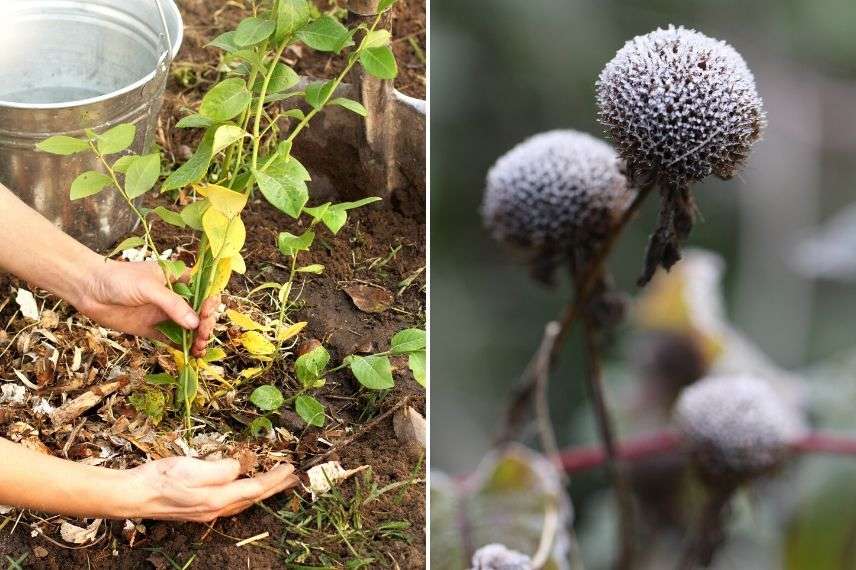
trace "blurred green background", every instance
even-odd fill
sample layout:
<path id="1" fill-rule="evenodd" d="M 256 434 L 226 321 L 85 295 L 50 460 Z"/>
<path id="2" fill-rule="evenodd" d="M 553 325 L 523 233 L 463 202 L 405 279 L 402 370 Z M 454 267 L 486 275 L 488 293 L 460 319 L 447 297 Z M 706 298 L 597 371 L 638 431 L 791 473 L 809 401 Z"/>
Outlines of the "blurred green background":
<path id="1" fill-rule="evenodd" d="M 556 315 L 568 297 L 567 282 L 550 291 L 531 283 L 526 271 L 489 240 L 478 213 L 486 172 L 497 157 L 533 133 L 558 128 L 572 128 L 598 134 L 593 86 L 601 68 L 629 38 L 672 23 L 696 29 L 734 45 L 754 72 L 770 123 L 741 176 L 731 181 L 708 180 L 694 188 L 703 217 L 692 234 L 690 246 L 712 250 L 725 258 L 724 287 L 729 320 L 778 365 L 791 370 L 833 369 L 825 389 L 838 391 L 832 410 L 820 411 L 822 425 L 856 428 L 849 414 L 836 414 L 837 406 L 852 407 L 856 373 L 849 356 L 856 346 L 856 215 L 834 236 L 797 257 L 798 246 L 856 199 L 856 3 L 851 0 L 690 1 L 496 0 L 481 2 L 433 0 L 431 20 L 431 383 L 432 468 L 460 474 L 473 470 L 490 445 L 509 390 L 536 347 L 546 321 Z M 591 440 L 581 376 L 579 337 L 571 337 L 551 386 L 552 412 L 561 446 Z M 627 229 L 609 263 L 621 289 L 633 295 L 648 232 L 653 226 L 657 203 L 651 199 L 640 218 Z M 803 459 L 811 475 L 806 494 L 851 491 L 847 504 L 856 503 L 855 470 L 841 458 Z M 571 489 L 581 528 L 595 528 L 596 506 L 604 481 L 601 472 L 576 480 Z M 607 384 L 633 378 L 627 365 L 629 325 L 611 350 Z M 815 567 L 856 567 L 856 556 L 841 566 L 812 558 Z M 856 521 L 852 508 L 847 521 L 836 519 L 826 524 L 852 526 Z M 599 541 L 581 536 L 584 551 Z"/>

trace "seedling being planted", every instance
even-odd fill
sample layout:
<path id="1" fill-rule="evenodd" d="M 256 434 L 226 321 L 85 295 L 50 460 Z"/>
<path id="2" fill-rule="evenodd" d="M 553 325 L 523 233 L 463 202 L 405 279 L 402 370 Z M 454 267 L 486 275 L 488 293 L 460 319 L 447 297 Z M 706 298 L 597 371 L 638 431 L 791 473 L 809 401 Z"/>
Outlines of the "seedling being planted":
<path id="1" fill-rule="evenodd" d="M 356 203 L 326 203 L 308 208 L 310 174 L 291 153 L 298 136 L 325 107 L 335 104 L 365 117 L 367 111 L 359 102 L 337 96 L 335 92 L 354 65 L 361 65 L 367 73 L 386 79 L 394 78 L 398 70 L 390 46 L 390 32 L 378 28 L 383 13 L 389 10 L 396 0 L 381 0 L 374 23 L 349 29 L 328 14 L 316 16 L 307 0 L 276 0 L 260 3 L 254 15 L 242 21 L 236 29 L 218 36 L 210 45 L 223 51 L 223 78 L 204 95 L 198 112 L 183 118 L 177 127 L 204 129 L 200 144 L 187 162 L 168 176 L 161 186 L 161 192 L 179 191 L 193 200 L 179 211 L 162 206 L 150 210 L 138 205 L 137 200 L 156 186 L 161 174 L 161 157 L 159 152 L 139 156 L 127 151 L 136 137 L 135 125 L 119 125 L 103 133 L 87 132 L 85 137 L 54 136 L 36 146 L 40 150 L 62 155 L 93 153 L 101 164 L 101 169 L 82 173 L 71 187 L 71 199 L 83 199 L 112 188 L 139 218 L 142 234 L 124 240 L 113 253 L 130 248 L 140 248 L 160 264 L 167 283 L 199 312 L 207 299 L 217 299 L 233 274 L 246 271 L 242 252 L 248 229 L 241 216 L 249 198 L 256 190 L 277 209 L 310 228 L 300 236 L 280 237 L 279 246 L 293 255 L 292 273 L 284 291 L 289 291 L 296 273 L 321 271 L 318 267 L 296 265 L 297 253 L 311 245 L 315 226 L 321 223 L 335 233 L 347 222 L 347 210 L 377 200 L 372 198 Z M 158 328 L 173 345 L 176 375 L 162 373 L 148 376 L 150 384 L 175 387 L 175 403 L 184 411 L 189 437 L 193 404 L 202 399 L 199 388 L 200 376 L 214 362 L 227 356 L 221 348 L 194 352 L 190 333 L 174 322 L 165 322 Z M 287 48 L 299 42 L 321 52 L 346 53 L 344 68 L 335 78 L 301 85 L 297 73 L 281 59 Z M 155 217 L 171 225 L 198 231 L 198 248 L 193 266 L 188 269 L 182 261 L 166 259 L 159 253 L 151 222 Z M 278 337 L 285 324 L 283 318 L 273 332 L 246 330 L 241 345 L 256 356 L 274 360 L 280 357 L 283 339 Z M 295 107 L 283 111 L 280 101 L 303 100 L 306 111 Z M 262 394 L 256 399 L 269 408 L 273 401 Z M 323 414 L 306 412 L 316 423 L 323 420 Z M 288 120 L 290 128 L 280 138 L 280 126 Z M 304 397 L 300 409 L 309 410 Z"/>

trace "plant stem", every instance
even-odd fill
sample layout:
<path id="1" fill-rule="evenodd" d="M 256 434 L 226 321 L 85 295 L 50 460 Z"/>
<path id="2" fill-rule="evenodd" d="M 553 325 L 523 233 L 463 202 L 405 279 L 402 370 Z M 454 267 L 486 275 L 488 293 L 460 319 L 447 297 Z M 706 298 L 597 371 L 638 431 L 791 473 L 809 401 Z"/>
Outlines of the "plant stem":
<path id="1" fill-rule="evenodd" d="M 611 252 L 624 228 L 635 215 L 656 184 L 652 182 L 640 188 L 630 205 L 626 208 L 597 253 L 589 262 L 575 296 L 565 307 L 559 320 L 560 328 L 552 347 L 549 360 L 550 370 L 554 369 L 558 361 L 558 357 L 574 323 L 588 300 L 589 295 L 602 271 L 604 262 Z M 538 355 L 537 350 L 523 373 L 517 385 L 512 391 L 503 426 L 497 439 L 496 445 L 501 445 L 514 440 L 536 388 L 535 363 Z"/>
<path id="2" fill-rule="evenodd" d="M 534 372 L 536 385 L 536 392 L 535 403 L 537 424 L 540 442 L 544 452 L 554 463 L 563 479 L 563 483 L 567 482 L 562 470 L 559 458 L 559 450 L 549 411 L 549 401 L 547 395 L 547 385 L 549 378 L 550 366 L 549 357 L 559 331 L 559 323 L 551 320 L 546 326 L 541 345 L 535 360 L 536 364 Z"/>
<path id="3" fill-rule="evenodd" d="M 715 556 L 716 552 L 725 540 L 725 519 L 728 513 L 729 504 L 736 488 L 731 486 L 721 488 L 709 489 L 709 495 L 700 517 L 698 525 L 686 542 L 682 556 L 677 566 L 677 570 L 692 570 L 709 567 Z"/>
<path id="4" fill-rule="evenodd" d="M 277 50 L 274 57 L 269 70 L 265 75 L 255 114 L 253 133 L 253 146 L 251 166 L 251 170 L 256 171 L 258 164 L 258 158 L 261 139 L 261 123 L 267 91 L 273 74 L 280 59 L 289 41 L 287 38 Z"/>
<path id="5" fill-rule="evenodd" d="M 606 454 L 606 466 L 616 498 L 618 509 L 620 548 L 616 568 L 623 569 L 633 568 L 635 561 L 635 516 L 632 492 L 624 475 L 622 466 L 618 463 L 618 453 L 614 433 L 614 422 L 607 405 L 603 383 L 600 344 L 600 332 L 591 318 L 584 315 L 584 337 L 587 360 L 586 386 L 592 405 L 601 441 Z"/>
<path id="6" fill-rule="evenodd" d="M 680 449 L 682 441 L 679 435 L 671 431 L 661 431 L 629 440 L 616 442 L 616 455 L 625 463 L 650 460 L 655 457 L 675 452 Z M 580 473 L 603 466 L 607 460 L 607 455 L 602 445 L 582 446 L 570 448 L 561 451 L 558 457 L 564 471 L 568 474 Z"/>

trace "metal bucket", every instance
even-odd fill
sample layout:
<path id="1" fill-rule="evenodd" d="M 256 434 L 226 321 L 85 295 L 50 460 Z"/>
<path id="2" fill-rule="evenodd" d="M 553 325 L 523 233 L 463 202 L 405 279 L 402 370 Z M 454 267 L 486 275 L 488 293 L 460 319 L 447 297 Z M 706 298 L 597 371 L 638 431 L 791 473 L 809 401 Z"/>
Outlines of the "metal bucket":
<path id="1" fill-rule="evenodd" d="M 69 189 L 76 176 L 86 170 L 101 169 L 96 159 L 87 154 L 62 157 L 35 151 L 34 144 L 57 133 L 81 137 L 87 128 L 100 133 L 120 123 L 135 123 L 138 131 L 132 149 L 141 154 L 152 147 L 169 65 L 180 47 L 183 35 L 182 19 L 174 0 L 0 0 L 0 182 L 64 231 L 95 249 L 105 249 L 134 228 L 137 219 L 115 191 L 73 202 L 69 201 Z"/>

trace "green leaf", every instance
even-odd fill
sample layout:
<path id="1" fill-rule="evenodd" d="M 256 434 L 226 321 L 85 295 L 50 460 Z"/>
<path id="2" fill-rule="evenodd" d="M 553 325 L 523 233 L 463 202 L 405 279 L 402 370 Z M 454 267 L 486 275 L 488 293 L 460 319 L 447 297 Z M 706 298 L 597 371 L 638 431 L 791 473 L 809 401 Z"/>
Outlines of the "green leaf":
<path id="1" fill-rule="evenodd" d="M 398 332 L 392 337 L 390 350 L 394 354 L 404 354 L 422 350 L 426 348 L 426 332 L 422 330 L 414 328 L 410 328 Z"/>
<path id="2" fill-rule="evenodd" d="M 176 125 L 177 128 L 206 128 L 212 126 L 213 122 L 211 119 L 200 114 L 192 114 L 181 119 Z"/>
<path id="3" fill-rule="evenodd" d="M 249 401 L 263 411 L 272 411 L 281 407 L 284 403 L 284 398 L 279 389 L 271 385 L 264 385 L 256 388 L 249 397 Z"/>
<path id="4" fill-rule="evenodd" d="M 286 256 L 292 256 L 301 251 L 309 250 L 315 238 L 315 232 L 308 230 L 298 237 L 288 232 L 281 232 L 278 237 L 277 241 L 277 245 L 282 254 Z"/>
<path id="5" fill-rule="evenodd" d="M 235 41 L 236 31 L 230 31 L 223 33 L 206 45 L 206 47 L 216 47 L 230 53 L 237 51 L 239 47 Z"/>
<path id="6" fill-rule="evenodd" d="M 96 144 L 98 149 L 102 154 L 107 155 L 120 152 L 128 148 L 133 142 L 136 135 L 136 126 L 132 124 L 121 124 L 97 136 Z"/>
<path id="7" fill-rule="evenodd" d="M 143 414 L 149 418 L 155 426 L 162 421 L 166 405 L 165 395 L 162 391 L 155 389 L 147 389 L 142 392 L 136 392 L 129 397 L 128 401 L 138 412 Z"/>
<path id="8" fill-rule="evenodd" d="M 391 40 L 391 33 L 387 30 L 375 30 L 368 32 L 363 40 L 361 47 L 364 49 L 380 47 L 389 45 Z"/>
<path id="9" fill-rule="evenodd" d="M 116 246 L 106 257 L 112 257 L 117 254 L 127 249 L 135 248 L 144 245 L 145 241 L 143 237 L 139 236 L 133 236 L 125 239 Z"/>
<path id="10" fill-rule="evenodd" d="M 271 432 L 273 429 L 273 425 L 271 421 L 267 417 L 261 416 L 252 420 L 249 425 L 249 429 L 251 433 L 254 437 L 258 437 L 267 432 Z"/>
<path id="11" fill-rule="evenodd" d="M 292 68 L 282 63 L 277 63 L 275 67 L 268 84 L 267 95 L 278 93 L 286 90 L 295 85 L 299 82 L 299 76 Z M 258 78 L 254 86 L 254 92 L 260 92 L 265 78 Z"/>
<path id="12" fill-rule="evenodd" d="M 311 265 L 304 266 L 296 269 L 296 272 L 304 273 L 319 274 L 323 273 L 324 269 L 324 265 L 320 264 L 309 264 Z"/>
<path id="13" fill-rule="evenodd" d="M 307 23 L 311 16 L 309 3 L 305 0 L 280 0 L 278 6 L 276 17 L 276 30 L 275 41 L 280 42 L 287 36 L 292 34 Z"/>
<path id="14" fill-rule="evenodd" d="M 243 80 L 239 78 L 231 78 L 220 82 L 207 92 L 202 101 L 199 113 L 215 122 L 222 122 L 230 120 L 244 111 L 251 102 L 252 97 Z"/>
<path id="15" fill-rule="evenodd" d="M 319 401 L 310 395 L 302 394 L 295 399 L 295 409 L 297 413 L 307 424 L 319 427 L 323 427 L 326 421 L 325 414 L 325 408 Z"/>
<path id="16" fill-rule="evenodd" d="M 371 48 L 360 51 L 360 62 L 367 73 L 379 78 L 391 80 L 397 76 L 398 72 L 396 60 L 391 50 L 387 45 L 383 47 Z"/>
<path id="17" fill-rule="evenodd" d="M 310 47 L 319 51 L 330 52 L 338 52 L 347 45 L 350 40 L 350 35 L 348 29 L 337 20 L 331 16 L 325 14 L 320 17 L 301 29 L 297 33 L 297 37 Z"/>
<path id="18" fill-rule="evenodd" d="M 75 154 L 86 151 L 91 149 L 88 141 L 84 139 L 80 139 L 62 135 L 57 135 L 40 142 L 35 147 L 40 151 L 57 155 L 66 156 Z"/>
<path id="19" fill-rule="evenodd" d="M 247 47 L 255 45 L 263 41 L 272 35 L 275 31 L 276 25 L 273 21 L 258 17 L 250 17 L 243 20 L 238 26 L 232 39 L 237 46 L 242 47 Z"/>
<path id="20" fill-rule="evenodd" d="M 193 156 L 178 169 L 169 175 L 163 184 L 161 192 L 164 192 L 184 187 L 190 184 L 200 181 L 206 174 L 210 165 L 213 155 L 213 141 L 215 133 L 213 129 L 209 128 Z"/>
<path id="21" fill-rule="evenodd" d="M 329 203 L 313 208 L 304 208 L 304 210 L 315 218 L 323 222 L 330 230 L 334 234 L 338 233 L 348 220 L 347 211 L 353 209 L 382 200 L 378 197 L 369 197 L 353 202 L 345 202 L 333 205 Z"/>
<path id="22" fill-rule="evenodd" d="M 365 357 L 353 355 L 348 357 L 350 369 L 359 382 L 366 388 L 377 390 L 394 388 L 394 381 L 391 372 L 392 368 L 388 358 L 374 355 Z"/>
<path id="23" fill-rule="evenodd" d="M 165 335 L 169 340 L 177 345 L 182 345 L 182 336 L 185 331 L 183 328 L 170 319 L 156 325 L 155 329 Z"/>
<path id="24" fill-rule="evenodd" d="M 303 207 L 308 200 L 308 188 L 305 182 L 293 177 L 276 178 L 260 171 L 256 171 L 255 176 L 260 189 L 265 198 L 276 208 L 296 219 L 300 216 Z"/>
<path id="25" fill-rule="evenodd" d="M 161 261 L 160 264 L 169 278 L 170 282 L 178 280 L 185 273 L 187 269 L 186 265 L 183 261 L 179 260 L 172 261 L 171 259 L 166 261 Z"/>
<path id="26" fill-rule="evenodd" d="M 88 171 L 81 174 L 73 181 L 70 192 L 70 200 L 76 200 L 97 194 L 106 187 L 110 186 L 114 183 L 110 177 L 100 172 L 94 171 Z"/>
<path id="27" fill-rule="evenodd" d="M 157 385 L 178 385 L 178 379 L 166 373 L 157 373 L 155 374 L 148 374 L 145 376 L 145 380 L 148 384 Z"/>
<path id="28" fill-rule="evenodd" d="M 172 287 L 174 292 L 189 301 L 193 296 L 193 292 L 187 284 L 183 283 L 175 283 Z"/>
<path id="29" fill-rule="evenodd" d="M 416 381 L 425 388 L 426 384 L 426 351 L 423 350 L 410 353 L 408 359 L 409 367 Z"/>
<path id="30" fill-rule="evenodd" d="M 337 98 L 330 101 L 331 104 L 338 105 L 347 109 L 359 115 L 364 117 L 368 115 L 367 109 L 360 103 L 356 101 L 346 98 Z"/>
<path id="31" fill-rule="evenodd" d="M 212 150 L 213 154 L 217 154 L 227 147 L 243 138 L 247 134 L 241 127 L 230 124 L 218 126 L 215 132 Z"/>
<path id="32" fill-rule="evenodd" d="M 330 96 L 335 86 L 335 82 L 331 79 L 330 81 L 313 83 L 308 85 L 305 90 L 305 99 L 313 108 L 318 109 L 322 107 Z"/>
<path id="33" fill-rule="evenodd" d="M 316 348 L 298 357 L 295 363 L 295 374 L 306 389 L 318 386 L 318 381 L 322 379 L 323 375 L 330 358 L 329 352 L 322 346 L 317 346 Z"/>
<path id="34" fill-rule="evenodd" d="M 161 170 L 160 153 L 154 153 L 147 155 L 134 157 L 129 166 L 125 178 L 125 190 L 130 199 L 134 199 L 144 194 L 152 189 L 160 176 Z"/>
<path id="35" fill-rule="evenodd" d="M 186 206 L 180 213 L 181 220 L 189 227 L 197 231 L 202 231 L 203 229 L 202 217 L 209 204 L 208 200 L 198 200 Z"/>
<path id="36" fill-rule="evenodd" d="M 164 222 L 180 228 L 185 228 L 187 225 L 180 213 L 171 210 L 163 206 L 158 206 L 150 212 L 158 216 Z"/>
<path id="37" fill-rule="evenodd" d="M 198 389 L 198 377 L 196 372 L 191 366 L 184 366 L 180 372 L 178 382 L 178 388 L 176 392 L 176 404 L 181 407 L 187 401 L 192 403 L 196 396 Z"/>
<path id="38" fill-rule="evenodd" d="M 212 347 L 207 350 L 203 356 L 203 360 L 208 363 L 217 362 L 224 360 L 227 356 L 225 350 L 219 347 Z"/>
<path id="39" fill-rule="evenodd" d="M 112 169 L 116 172 L 122 173 L 126 173 L 128 169 L 137 157 L 137 155 L 125 155 L 117 159 L 112 166 Z"/>
<path id="40" fill-rule="evenodd" d="M 378 13 L 383 13 L 387 11 L 394 6 L 397 0 L 380 0 L 378 4 Z"/>

